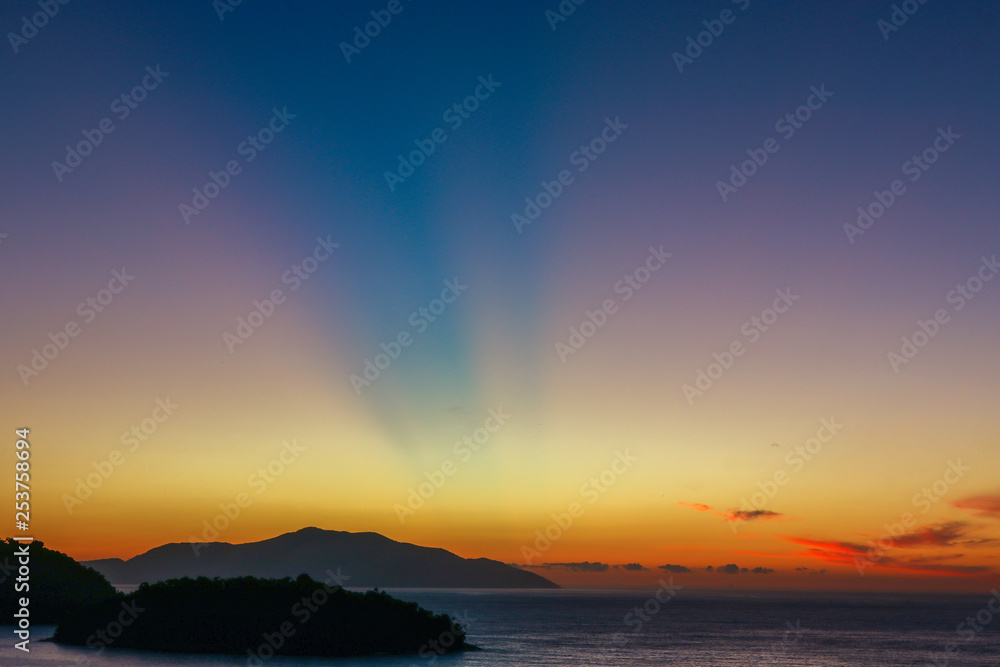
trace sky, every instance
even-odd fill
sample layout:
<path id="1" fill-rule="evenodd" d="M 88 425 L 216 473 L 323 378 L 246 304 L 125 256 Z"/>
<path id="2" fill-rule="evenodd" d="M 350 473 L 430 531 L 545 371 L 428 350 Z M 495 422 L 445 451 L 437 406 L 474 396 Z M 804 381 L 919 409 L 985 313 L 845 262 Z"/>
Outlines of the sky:
<path id="1" fill-rule="evenodd" d="M 997 441 L 1000 205 L 996 180 L 999 12 L 993 3 L 849 3 L 671 2 L 383 2 L 301 3 L 61 3 L 51 17 L 35 2 L 15 0 L 1 10 L 4 147 L 0 170 L 0 282 L 3 422 L 13 467 L 17 428 L 30 428 L 31 533 L 76 558 L 131 557 L 168 541 L 256 541 L 306 527 L 382 533 L 394 539 L 517 564 L 569 586 L 646 586 L 663 576 L 701 587 L 989 591 L 1000 579 L 1000 448 Z"/>

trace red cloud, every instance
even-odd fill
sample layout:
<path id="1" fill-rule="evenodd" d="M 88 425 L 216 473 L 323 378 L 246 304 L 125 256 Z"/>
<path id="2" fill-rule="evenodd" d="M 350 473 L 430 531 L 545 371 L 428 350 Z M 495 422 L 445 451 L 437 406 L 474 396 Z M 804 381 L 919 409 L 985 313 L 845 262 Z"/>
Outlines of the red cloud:
<path id="1" fill-rule="evenodd" d="M 995 518 L 1000 518 L 1000 493 L 994 493 L 960 499 L 952 502 L 954 507 L 971 511 L 980 516 Z"/>
<path id="2" fill-rule="evenodd" d="M 814 559 L 833 564 L 856 567 L 860 564 L 864 568 L 912 573 L 957 576 L 968 576 L 990 572 L 991 568 L 987 566 L 969 566 L 927 563 L 927 558 L 897 559 L 877 550 L 873 550 L 874 558 L 869 557 L 869 546 L 855 543 L 834 541 L 824 541 L 785 536 L 786 541 L 810 548 L 795 555 Z M 915 539 L 935 540 L 941 537 L 922 537 L 927 533 L 936 529 L 932 527 L 915 534 Z M 925 543 L 938 544 L 930 541 Z"/>
<path id="3" fill-rule="evenodd" d="M 677 505 L 694 509 L 698 511 L 707 512 L 712 511 L 712 507 L 704 504 L 696 503 L 678 502 Z"/>
<path id="4" fill-rule="evenodd" d="M 869 548 L 864 545 L 846 542 L 826 541 L 811 540 L 805 538 L 785 537 L 786 540 L 802 546 L 812 547 L 811 551 L 822 551 L 851 556 L 865 553 Z"/>

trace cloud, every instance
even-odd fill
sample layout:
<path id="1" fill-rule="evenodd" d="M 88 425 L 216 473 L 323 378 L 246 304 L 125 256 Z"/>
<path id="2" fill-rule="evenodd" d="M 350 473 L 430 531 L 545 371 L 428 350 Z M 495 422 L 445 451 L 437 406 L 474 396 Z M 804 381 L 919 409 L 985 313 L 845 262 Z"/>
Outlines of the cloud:
<path id="1" fill-rule="evenodd" d="M 918 560 L 914 561 L 887 558 L 882 558 L 887 568 L 900 570 L 918 572 L 963 575 L 968 575 L 992 572 L 990 566 L 971 566 L 940 564 L 925 564 Z"/>
<path id="2" fill-rule="evenodd" d="M 784 515 L 781 513 L 768 510 L 758 510 L 746 511 L 733 508 L 728 510 L 724 516 L 727 520 L 734 520 L 747 522 L 759 519 L 766 520 L 775 519 Z"/>
<path id="3" fill-rule="evenodd" d="M 980 539 L 976 539 L 966 540 L 956 543 L 956 546 L 972 547 L 991 546 L 995 546 L 1000 543 L 1000 540 L 991 538 L 982 538 Z"/>
<path id="4" fill-rule="evenodd" d="M 794 570 L 803 574 L 816 575 L 822 575 L 827 572 L 826 568 L 819 569 L 815 569 L 806 567 L 799 567 Z"/>
<path id="5" fill-rule="evenodd" d="M 1000 519 L 1000 492 L 996 493 L 968 497 L 953 501 L 952 505 L 957 508 L 966 510 L 974 513 L 978 516 L 997 519 Z"/>
<path id="6" fill-rule="evenodd" d="M 680 565 L 667 564 L 659 566 L 657 568 L 673 573 L 686 573 L 691 572 L 690 568 Z"/>
<path id="7" fill-rule="evenodd" d="M 868 551 L 869 547 L 865 545 L 856 543 L 835 541 L 824 541 L 793 537 L 785 537 L 784 539 L 795 544 L 808 547 L 810 552 L 816 552 L 820 551 L 840 556 L 846 556 L 851 557 L 864 554 Z M 854 563 L 848 557 L 847 562 Z"/>
<path id="8" fill-rule="evenodd" d="M 902 548 L 906 548 L 929 545 L 934 546 L 953 546 L 959 544 L 961 539 L 968 533 L 968 523 L 954 521 L 928 526 L 892 539 L 893 545 Z"/>
<path id="9" fill-rule="evenodd" d="M 565 569 L 577 572 L 607 572 L 611 567 L 606 563 L 583 561 L 583 562 L 551 563 L 544 563 L 536 565 L 521 565 L 521 567 L 527 567 L 543 569 Z"/>
<path id="10" fill-rule="evenodd" d="M 770 574 L 776 571 L 774 569 L 761 567 L 757 567 L 753 569 L 752 568 L 751 572 L 757 574 Z"/>
<path id="11" fill-rule="evenodd" d="M 464 406 L 458 405 L 451 406 L 446 406 L 442 408 L 444 412 L 456 418 L 462 422 L 466 422 L 472 418 L 473 416 L 472 412 Z"/>
<path id="12" fill-rule="evenodd" d="M 646 571 L 647 569 L 642 565 L 638 563 L 625 563 L 627 564 L 615 565 L 614 569 L 619 569 L 629 571 Z"/>
<path id="13" fill-rule="evenodd" d="M 930 574 L 947 574 L 955 576 L 961 576 L 992 571 L 990 566 L 971 566 L 931 563 L 926 562 L 926 557 L 899 558 L 891 556 L 875 547 L 850 542 L 824 541 L 785 536 L 786 541 L 808 547 L 807 551 L 796 554 L 834 564 L 846 566 L 878 569 Z M 941 546 L 943 540 L 949 540 L 955 536 L 948 523 L 911 533 L 908 546 L 926 545 Z M 961 557 L 961 555 L 949 554 L 939 558 L 950 558 Z"/>
<path id="14" fill-rule="evenodd" d="M 700 503 L 696 503 L 678 502 L 677 505 L 683 507 L 685 507 L 697 510 L 697 511 L 706 512 L 712 511 L 713 507 Z"/>
<path id="15" fill-rule="evenodd" d="M 735 564 L 728 564 L 724 566 L 720 566 L 716 571 L 720 573 L 729 574 L 740 574 L 740 567 Z"/>
<path id="16" fill-rule="evenodd" d="M 747 522 L 757 520 L 769 520 L 778 518 L 785 515 L 778 512 L 767 510 L 740 510 L 735 508 L 731 508 L 724 512 L 717 511 L 711 506 L 699 503 L 677 502 L 678 506 L 685 507 L 696 510 L 700 512 L 710 512 L 717 516 L 730 521 L 736 521 Z"/>

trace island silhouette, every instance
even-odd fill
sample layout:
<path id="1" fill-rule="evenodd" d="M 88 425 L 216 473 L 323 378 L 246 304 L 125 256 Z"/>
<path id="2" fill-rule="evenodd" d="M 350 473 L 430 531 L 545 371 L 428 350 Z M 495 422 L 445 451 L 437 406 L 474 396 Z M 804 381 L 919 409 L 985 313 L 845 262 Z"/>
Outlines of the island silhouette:
<path id="1" fill-rule="evenodd" d="M 13 617 L 19 597 L 29 597 L 31 618 L 35 625 L 57 625 L 52 641 L 101 651 L 120 648 L 172 652 L 246 655 L 253 666 L 274 655 L 329 657 L 414 653 L 425 657 L 477 648 L 466 641 L 465 629 L 446 614 L 435 614 L 412 602 L 405 602 L 376 589 L 365 592 L 348 591 L 342 586 L 350 576 L 329 567 L 319 581 L 302 572 L 296 578 L 222 577 L 174 578 L 153 583 L 145 582 L 129 593 L 118 592 L 101 573 L 37 541 L 25 545 L 10 539 L 0 542 L 0 565 L 5 571 L 16 569 L 17 557 L 27 548 L 32 566 L 31 593 L 16 593 L 14 585 L 0 587 L 0 607 Z"/>

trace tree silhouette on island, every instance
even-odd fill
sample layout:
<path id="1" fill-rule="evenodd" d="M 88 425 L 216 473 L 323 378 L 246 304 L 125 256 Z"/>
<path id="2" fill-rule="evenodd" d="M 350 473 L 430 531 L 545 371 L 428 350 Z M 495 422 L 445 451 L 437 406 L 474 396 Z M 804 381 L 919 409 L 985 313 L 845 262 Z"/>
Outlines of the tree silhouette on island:
<path id="1" fill-rule="evenodd" d="M 53 641 L 103 650 L 106 646 L 169 652 L 233 654 L 247 655 L 251 665 L 275 655 L 328 657 L 342 657 L 381 654 L 440 654 L 475 648 L 467 643 L 464 629 L 445 614 L 435 614 L 411 602 L 404 602 L 377 590 L 364 593 L 347 591 L 335 584 L 321 583 L 304 574 L 295 579 L 264 579 L 245 577 L 229 579 L 187 578 L 142 585 L 134 592 L 109 599 L 59 624 Z"/>
<path id="2" fill-rule="evenodd" d="M 30 605 L 30 617 L 32 625 L 49 625 L 58 623 L 63 616 L 74 613 L 87 606 L 109 599 L 117 594 L 116 589 L 98 572 L 77 562 L 66 554 L 46 548 L 43 542 L 36 540 L 28 545 L 9 538 L 0 542 L 0 609 L 6 619 L 13 618 L 21 598 L 28 598 Z M 23 550 L 27 545 L 30 573 L 24 581 L 17 581 L 19 568 L 23 563 Z"/>

